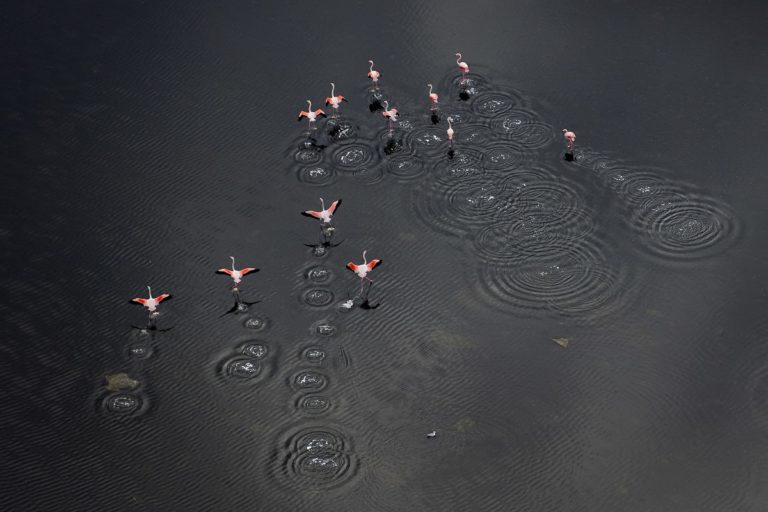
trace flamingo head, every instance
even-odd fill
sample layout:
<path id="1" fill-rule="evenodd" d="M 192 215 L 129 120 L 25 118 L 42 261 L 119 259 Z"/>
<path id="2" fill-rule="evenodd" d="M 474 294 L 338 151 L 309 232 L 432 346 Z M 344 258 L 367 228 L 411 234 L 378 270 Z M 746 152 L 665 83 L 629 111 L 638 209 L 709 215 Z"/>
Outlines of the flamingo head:
<path id="1" fill-rule="evenodd" d="M 389 110 L 389 105 L 387 100 L 386 100 L 382 103 L 384 103 L 384 110 L 387 111 Z"/>

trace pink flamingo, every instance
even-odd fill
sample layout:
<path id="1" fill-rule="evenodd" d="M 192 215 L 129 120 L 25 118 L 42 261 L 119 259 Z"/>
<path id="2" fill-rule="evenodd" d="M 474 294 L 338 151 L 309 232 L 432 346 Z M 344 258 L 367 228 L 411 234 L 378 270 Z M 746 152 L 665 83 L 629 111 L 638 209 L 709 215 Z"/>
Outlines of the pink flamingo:
<path id="1" fill-rule="evenodd" d="M 428 83 L 427 86 L 429 87 L 429 91 L 428 96 L 432 106 L 431 105 L 431 110 L 435 111 L 438 107 L 438 94 L 433 92 L 433 87 L 431 83 Z"/>
<path id="2" fill-rule="evenodd" d="M 333 215 L 337 209 L 340 205 L 343 200 L 339 199 L 331 203 L 331 205 L 326 209 L 324 205 L 324 200 L 320 197 L 321 205 L 321 211 L 316 211 L 310 210 L 301 212 L 302 215 L 315 218 L 320 219 L 323 224 L 330 224 Z"/>
<path id="3" fill-rule="evenodd" d="M 452 127 L 452 118 L 448 116 L 447 120 L 449 126 L 446 132 L 448 137 L 448 139 L 450 142 L 451 151 L 453 150 L 454 144 L 454 136 L 455 132 Z"/>
<path id="4" fill-rule="evenodd" d="M 361 278 L 361 295 L 363 291 L 364 280 L 367 280 L 372 283 L 374 282 L 371 279 L 367 277 L 367 274 L 372 271 L 374 267 L 381 263 L 381 259 L 373 259 L 372 261 L 368 262 L 366 258 L 366 252 L 364 249 L 363 253 L 363 257 L 364 263 L 359 265 L 352 262 L 347 263 L 347 268 L 354 272 L 358 276 Z"/>
<path id="5" fill-rule="evenodd" d="M 216 270 L 216 273 L 220 273 L 229 275 L 233 279 L 234 283 L 233 289 L 237 289 L 238 285 L 246 274 L 253 272 L 257 272 L 260 270 L 257 268 L 247 267 L 240 270 L 235 269 L 235 259 L 233 256 L 229 256 L 232 261 L 232 269 L 222 268 Z"/>
<path id="6" fill-rule="evenodd" d="M 466 79 L 466 75 L 469 71 L 469 67 L 467 63 L 462 61 L 460 61 L 462 57 L 461 53 L 456 53 L 457 60 L 456 61 L 460 71 L 462 72 L 462 82 L 461 80 L 462 85 L 465 83 Z"/>
<path id="7" fill-rule="evenodd" d="M 369 60 L 370 65 L 369 72 L 367 76 L 371 79 L 375 89 L 376 87 L 377 89 L 377 84 L 380 77 L 380 72 L 373 69 L 374 62 L 371 60 Z"/>
<path id="8" fill-rule="evenodd" d="M 397 121 L 398 111 L 396 108 L 389 109 L 389 103 L 385 99 L 384 104 L 384 109 L 382 113 L 384 117 L 388 118 L 388 122 L 389 136 L 391 137 L 393 133 L 394 129 L 393 123 Z"/>
<path id="9" fill-rule="evenodd" d="M 564 138 L 565 138 L 567 145 L 567 149 L 568 153 L 573 151 L 576 138 L 576 134 L 573 132 L 566 129 L 563 129 Z"/>
<path id="10" fill-rule="evenodd" d="M 310 100 L 307 100 L 308 106 L 308 111 L 300 111 L 298 118 L 299 122 L 304 117 L 308 118 L 309 129 L 312 130 L 315 122 L 318 117 L 327 117 L 324 111 L 320 109 L 313 111 L 311 107 L 312 105 Z"/>
<path id="11" fill-rule="evenodd" d="M 334 110 L 333 117 L 338 117 L 338 112 L 339 106 L 342 101 L 347 103 L 347 99 L 341 95 L 336 96 L 334 91 L 335 91 L 335 83 L 329 83 L 332 87 L 331 93 L 330 97 L 327 97 L 325 101 L 326 106 L 331 105 Z"/>
<path id="12" fill-rule="evenodd" d="M 148 290 L 149 297 L 145 299 L 146 298 L 135 298 L 131 299 L 131 302 L 137 303 L 142 305 L 147 308 L 150 313 L 154 313 L 161 302 L 172 297 L 170 294 L 162 294 L 156 297 L 152 297 L 151 287 L 147 286 Z"/>

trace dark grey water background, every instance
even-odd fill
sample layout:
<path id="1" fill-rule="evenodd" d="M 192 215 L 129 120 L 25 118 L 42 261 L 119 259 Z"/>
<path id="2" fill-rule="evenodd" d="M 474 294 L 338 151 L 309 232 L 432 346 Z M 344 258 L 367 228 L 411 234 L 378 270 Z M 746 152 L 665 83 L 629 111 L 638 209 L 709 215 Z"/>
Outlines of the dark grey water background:
<path id="1" fill-rule="evenodd" d="M 765 260 L 766 12 L 763 2 L 381 2 L 115 2 L 40 2 L 7 6 L 4 18 L 2 269 L 2 413 L 0 417 L 0 509 L 12 511 L 188 510 L 491 511 L 762 511 L 768 509 L 768 333 Z M 422 172 L 398 176 L 381 150 L 384 120 L 366 110 L 367 59 L 374 58 L 384 86 L 414 129 L 425 129 L 426 81 L 441 85 L 442 102 L 469 120 L 457 127 L 460 158 L 489 158 L 497 116 L 483 117 L 480 99 L 494 93 L 545 127 L 528 147 L 515 146 L 515 169 L 497 169 L 464 187 L 441 150 L 396 154 Z M 294 119 L 307 98 L 321 102 L 331 80 L 351 100 L 344 110 L 360 131 L 356 146 L 329 145 L 320 165 L 337 173 L 320 187 L 296 179 L 309 167 L 294 160 L 302 127 Z M 365 250 L 386 262 L 374 272 L 377 310 L 340 313 L 335 306 L 357 282 L 342 266 Z M 315 241 L 317 225 L 297 215 L 320 198 L 345 198 L 336 220 L 342 245 L 320 260 L 301 244 Z M 510 237 L 481 236 L 501 209 L 518 208 L 526 171 L 535 173 L 531 215 L 551 215 L 565 231 L 519 227 L 527 212 L 504 217 Z M 247 315 L 218 317 L 231 304 L 226 278 L 212 274 L 232 255 L 263 270 L 245 279 L 245 294 L 260 300 Z M 147 285 L 176 297 L 162 307 L 161 323 L 175 328 L 148 338 L 129 327 L 145 317 L 126 303 Z M 141 382 L 134 413 L 116 414 L 105 409 L 104 375 L 123 371 Z M 458 50 L 483 81 L 480 93 L 466 104 L 448 96 Z M 252 380 L 228 376 L 239 348 L 250 341 L 268 347 Z M 577 131 L 580 162 L 560 162 L 560 128 Z M 337 165 L 350 147 L 367 160 L 366 171 Z M 310 306 L 303 298 L 313 288 L 335 295 L 329 306 Z M 327 283 L 312 283 L 306 272 L 318 264 L 333 272 Z M 671 194 L 660 210 L 646 204 L 646 190 Z M 523 241 L 533 237 L 535 258 L 515 259 Z M 312 413 L 306 397 L 329 400 L 329 409 Z M 333 336 L 318 336 L 316 327 L 327 323 L 337 329 Z M 308 360 L 308 347 L 326 352 L 321 363 Z M 672 231 L 653 223 L 656 213 L 672 223 Z M 253 318 L 265 321 L 260 331 L 244 327 Z M 151 352 L 145 360 L 130 354 L 136 346 Z M 569 337 L 565 350 L 550 340 Z M 494 189 L 503 173 L 507 191 Z"/>

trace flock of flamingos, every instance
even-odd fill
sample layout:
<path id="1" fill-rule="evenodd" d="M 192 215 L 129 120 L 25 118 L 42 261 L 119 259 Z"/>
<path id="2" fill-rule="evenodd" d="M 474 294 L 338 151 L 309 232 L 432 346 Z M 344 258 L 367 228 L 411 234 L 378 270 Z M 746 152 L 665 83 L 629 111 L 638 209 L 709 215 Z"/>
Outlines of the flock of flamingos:
<path id="1" fill-rule="evenodd" d="M 331 224 L 332 217 L 341 204 L 341 199 L 334 200 L 327 209 L 322 198 L 320 211 L 306 210 L 300 214 L 320 220 L 324 246 L 329 246 L 334 229 Z M 170 294 L 164 293 L 153 297 L 151 287 L 148 286 L 148 298 L 131 298 L 132 303 L 139 304 L 145 307 L 149 314 L 149 322 L 146 329 L 152 330 L 156 329 L 155 320 L 159 314 L 157 310 L 159 303 L 171 298 Z M 363 251 L 363 263 L 357 264 L 351 261 L 345 266 L 360 278 L 361 285 L 360 296 L 363 300 L 363 307 L 367 305 L 366 297 L 363 293 L 365 281 L 372 283 L 368 275 L 375 267 L 382 263 L 380 259 L 367 260 L 365 251 Z M 236 305 L 240 304 L 239 291 L 238 287 L 245 275 L 260 271 L 256 267 L 235 268 L 235 258 L 231 256 L 231 268 L 220 268 L 215 272 L 230 276 L 234 282 L 232 290 L 236 300 Z M 312 110 L 312 101 L 307 100 L 308 110 L 299 112 L 298 120 L 307 119 L 310 133 L 314 130 L 317 119 L 327 117 L 326 113 L 321 109 Z M 325 99 L 325 104 L 333 108 L 332 119 L 340 117 L 339 109 L 342 102 L 348 101 L 344 96 L 335 94 L 335 84 L 331 82 L 331 95 Z M 393 123 L 397 121 L 398 109 L 389 105 L 388 101 L 384 101 L 380 109 L 387 120 L 390 138 L 394 132 Z M 566 146 L 565 160 L 573 161 L 573 153 L 576 137 L 575 132 L 563 129 Z M 462 91 L 466 89 L 469 67 L 467 63 L 461 60 L 461 53 L 456 53 L 456 64 L 463 75 L 459 84 Z M 439 96 L 433 89 L 432 83 L 428 83 L 428 98 L 434 116 L 438 108 Z M 378 83 L 381 73 L 373 69 L 374 61 L 368 60 L 370 65 L 368 74 L 374 91 L 378 91 Z M 451 148 L 449 155 L 453 155 L 453 143 L 456 131 L 452 128 L 452 119 L 447 117 L 448 127 L 446 132 Z M 354 301 L 345 302 L 344 307 L 351 307 Z"/>

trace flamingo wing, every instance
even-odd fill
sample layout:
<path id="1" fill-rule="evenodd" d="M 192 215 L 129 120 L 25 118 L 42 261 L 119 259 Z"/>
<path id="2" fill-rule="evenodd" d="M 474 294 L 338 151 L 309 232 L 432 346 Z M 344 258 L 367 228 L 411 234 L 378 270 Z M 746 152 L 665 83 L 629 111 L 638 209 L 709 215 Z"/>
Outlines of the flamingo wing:
<path id="1" fill-rule="evenodd" d="M 147 302 L 147 299 L 141 298 L 134 298 L 129 302 L 140 304 L 145 306 Z"/>
<path id="2" fill-rule="evenodd" d="M 326 115 L 324 111 L 320 109 L 317 109 L 315 112 L 316 116 L 321 116 L 326 117 Z"/>
<path id="3" fill-rule="evenodd" d="M 302 111 L 299 114 L 298 119 L 300 122 L 302 118 L 308 116 L 308 112 Z"/>
<path id="4" fill-rule="evenodd" d="M 319 219 L 322 219 L 322 212 L 307 210 L 309 211 L 305 211 L 301 212 L 302 215 Z"/>
<path id="5" fill-rule="evenodd" d="M 356 273 L 358 268 L 359 268 L 358 265 L 355 264 L 351 262 L 348 262 L 346 266 L 348 269 Z"/>
<path id="6" fill-rule="evenodd" d="M 382 263 L 382 260 L 378 259 L 375 259 L 371 261 L 367 264 L 369 272 L 371 270 L 378 265 Z"/>
<path id="7" fill-rule="evenodd" d="M 329 97 L 328 96 L 325 100 L 325 104 L 326 106 L 331 105 L 332 101 L 333 103 L 333 98 Z"/>
<path id="8" fill-rule="evenodd" d="M 167 299 L 171 299 L 171 295 L 169 294 L 162 294 L 154 298 L 157 304 Z"/>
<path id="9" fill-rule="evenodd" d="M 216 273 L 221 273 L 226 274 L 230 276 L 232 276 L 233 271 L 230 269 L 225 268 L 221 268 L 217 270 L 216 269 Z"/>
<path id="10" fill-rule="evenodd" d="M 343 96 L 339 95 L 338 97 L 340 101 L 347 102 L 349 101 Z"/>
<path id="11" fill-rule="evenodd" d="M 327 210 L 330 214 L 334 214 L 336 210 L 340 205 L 342 201 L 341 199 L 334 201 Z"/>
<path id="12" fill-rule="evenodd" d="M 248 267 L 241 270 L 241 275 L 245 275 L 252 272 L 257 272 L 261 269 L 256 268 Z"/>

